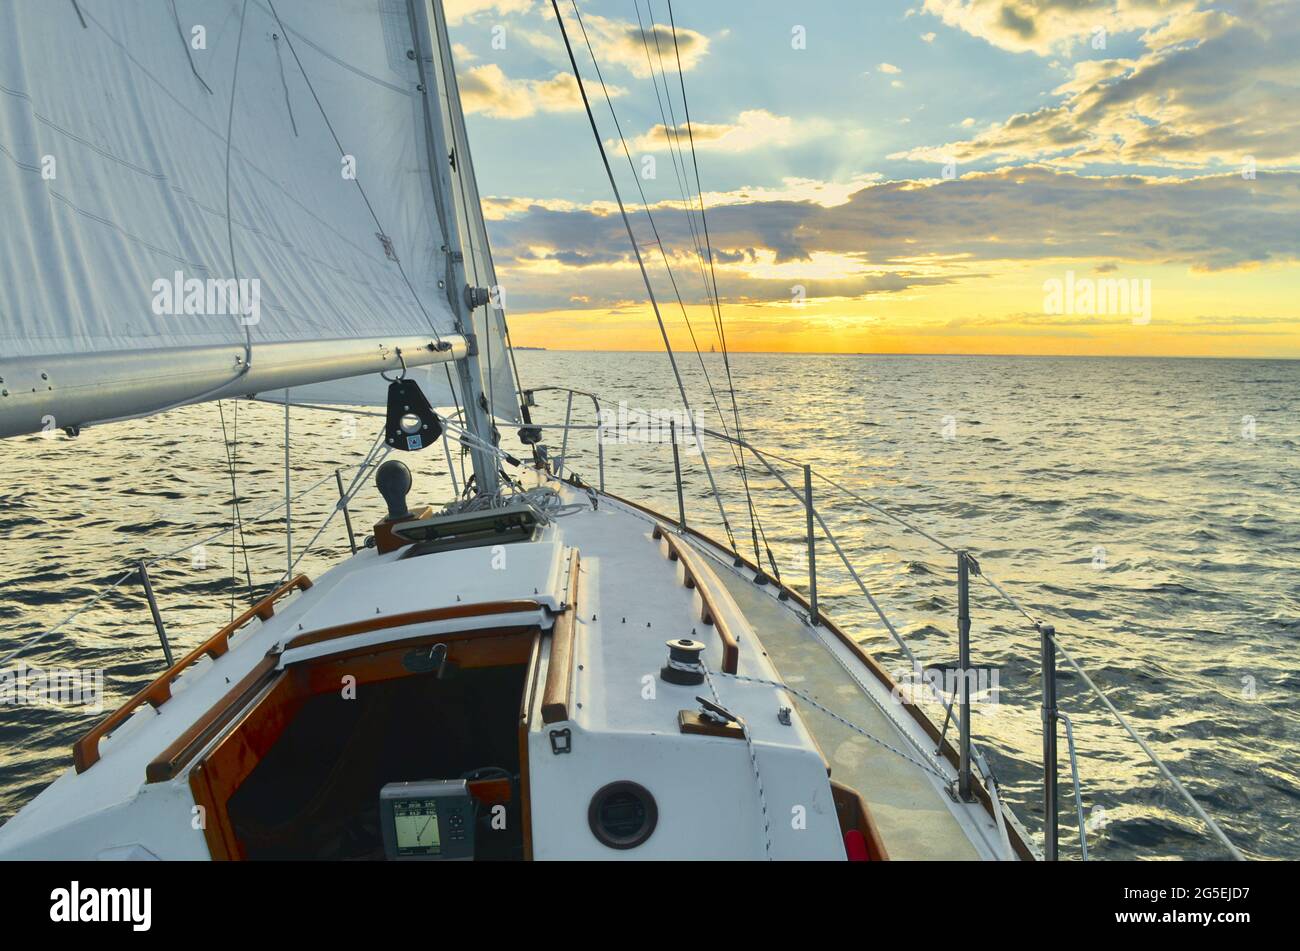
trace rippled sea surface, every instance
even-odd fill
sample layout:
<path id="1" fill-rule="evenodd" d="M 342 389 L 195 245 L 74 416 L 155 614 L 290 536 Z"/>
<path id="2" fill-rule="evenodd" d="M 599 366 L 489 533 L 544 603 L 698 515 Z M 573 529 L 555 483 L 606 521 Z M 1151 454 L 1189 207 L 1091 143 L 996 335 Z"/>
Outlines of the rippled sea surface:
<path id="1" fill-rule="evenodd" d="M 741 354 L 729 360 L 745 440 L 782 458 L 768 461 L 798 488 L 804 462 L 944 541 L 976 552 L 984 571 L 1033 614 L 1057 625 L 1060 639 L 1249 857 L 1300 856 L 1300 437 L 1300 363 L 1267 361 L 984 357 L 895 357 Z M 220 412 L 207 404 L 81 434 L 7 441 L 0 475 L 0 657 L 28 645 L 7 662 L 106 670 L 106 706 L 115 707 L 164 669 L 156 634 L 134 576 L 60 628 L 50 629 L 141 559 L 165 555 L 230 527 L 232 490 Z M 160 561 L 150 569 L 165 623 L 178 653 L 204 639 L 247 602 L 249 578 L 259 592 L 277 581 L 286 568 L 283 510 L 252 519 L 280 502 L 284 491 L 284 413 L 270 405 L 225 403 L 225 437 L 239 436 L 236 477 L 248 557 L 226 537 Z M 1090 851 L 1093 858 L 1216 858 L 1224 854 L 1141 752 L 1062 661 L 1059 700 L 1074 722 Z M 923 664 L 956 661 L 954 568 L 951 554 L 818 480 L 816 504 L 860 576 Z M 1035 835 L 1041 831 L 1038 635 L 978 579 L 972 587 L 973 660 L 997 671 L 997 700 L 978 706 L 973 725 L 1009 800 Z M 802 505 L 751 454 L 743 472 L 727 446 L 706 438 L 705 449 L 739 547 L 750 557 L 759 527 L 784 578 L 802 591 L 807 584 Z M 381 421 L 364 415 L 295 409 L 290 416 L 292 492 L 320 484 L 292 506 L 295 558 L 328 515 L 337 495 L 332 472 L 355 467 L 369 449 Z M 642 353 L 519 352 L 525 386 L 572 386 L 595 392 L 609 413 L 680 407 L 667 356 Z M 0 707 L 0 820 L 11 815 L 70 764 L 69 747 L 97 718 L 81 707 Z M 898 674 L 908 667 L 827 540 L 818 539 L 818 581 L 822 607 Z M 672 452 L 666 444 L 605 445 L 605 487 L 618 495 L 675 513 Z M 722 357 L 704 355 L 716 403 L 694 354 L 677 357 L 698 418 L 709 429 L 735 428 Z M 687 520 L 721 538 L 725 530 L 699 454 L 682 451 Z M 450 498 L 446 456 L 439 447 L 405 459 L 416 472 L 416 497 L 435 502 Z M 348 552 L 344 525 L 335 517 L 307 553 L 299 568 L 316 575 Z M 600 479 L 594 432 L 574 428 L 567 448 L 569 465 L 591 484 Z M 1062 848 L 1077 857 L 1077 827 L 1062 738 Z M 383 513 L 377 492 L 363 488 L 352 508 L 358 535 Z M 567 407 L 564 394 L 539 392 L 536 420 L 561 424 Z M 574 425 L 595 423 L 590 399 L 573 400 Z M 747 478 L 758 518 L 752 527 L 742 488 Z M 557 430 L 546 440 L 557 455 L 563 439 Z"/>

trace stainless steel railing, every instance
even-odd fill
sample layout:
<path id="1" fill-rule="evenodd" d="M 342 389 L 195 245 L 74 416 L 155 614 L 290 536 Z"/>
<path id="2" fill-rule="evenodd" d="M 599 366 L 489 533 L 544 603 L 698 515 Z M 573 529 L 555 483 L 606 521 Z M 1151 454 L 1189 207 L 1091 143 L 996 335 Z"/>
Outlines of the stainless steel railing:
<path id="1" fill-rule="evenodd" d="M 1040 639 L 1043 792 L 1044 856 L 1050 860 L 1059 859 L 1059 803 L 1057 721 L 1065 725 L 1082 859 L 1089 858 L 1077 752 L 1071 719 L 1057 707 L 1057 652 L 1064 656 L 1086 684 L 1206 826 L 1207 831 L 1223 845 L 1233 859 L 1241 860 L 1245 857 L 1094 682 L 1059 641 L 1054 626 L 1034 618 L 992 578 L 987 575 L 971 552 L 956 548 L 803 463 L 758 448 L 727 433 L 700 428 L 689 435 L 694 440 L 707 436 L 751 453 L 802 505 L 805 515 L 805 541 L 808 562 L 809 622 L 815 626 L 819 620 L 815 527 L 832 546 L 846 570 L 907 659 L 919 669 L 917 658 L 873 595 L 814 503 L 813 478 L 821 479 L 830 486 L 955 556 L 957 584 L 958 689 L 946 706 L 944 734 L 951 719 L 957 722 L 959 763 L 956 795 L 963 801 L 973 801 L 973 763 L 977 765 L 995 807 L 995 816 L 1001 829 L 1003 820 L 997 781 L 972 738 L 970 693 L 971 643 L 970 576 L 982 577 L 998 595 L 1032 625 Z M 535 389 L 568 392 L 562 456 L 567 454 L 569 430 L 594 431 L 599 454 L 601 492 L 605 488 L 602 426 L 573 426 L 570 419 L 573 394 L 591 397 L 599 412 L 599 399 L 593 394 L 560 386 Z M 677 442 L 683 435 L 675 424 L 670 424 L 679 524 L 685 528 L 684 480 Z M 804 486 L 802 494 L 772 465 L 771 459 L 802 469 Z"/>

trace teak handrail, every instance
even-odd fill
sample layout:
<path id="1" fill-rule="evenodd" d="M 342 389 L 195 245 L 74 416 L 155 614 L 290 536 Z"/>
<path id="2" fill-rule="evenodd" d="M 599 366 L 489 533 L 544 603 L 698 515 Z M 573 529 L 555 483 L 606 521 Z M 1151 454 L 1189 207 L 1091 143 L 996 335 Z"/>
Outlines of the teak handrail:
<path id="1" fill-rule="evenodd" d="M 701 620 L 703 624 L 713 626 L 717 631 L 722 642 L 723 652 L 722 673 L 737 674 L 739 649 L 739 643 L 725 618 L 719 611 L 713 596 L 707 586 L 698 583 L 696 576 L 703 573 L 694 553 L 688 546 L 672 533 L 656 525 L 652 534 L 655 539 L 665 538 L 668 546 L 668 558 L 673 561 L 679 561 L 683 564 L 685 588 L 697 590 L 701 599 Z"/>
<path id="2" fill-rule="evenodd" d="M 566 602 L 567 610 L 556 618 L 551 639 L 551 645 L 541 705 L 541 716 L 544 723 L 561 722 L 570 719 L 570 707 L 572 699 L 575 659 L 575 640 L 577 617 L 578 584 L 580 563 L 579 552 L 575 547 L 570 555 Z"/>
<path id="3" fill-rule="evenodd" d="M 74 767 L 77 773 L 85 772 L 100 759 L 99 743 L 102 738 L 124 723 L 135 710 L 146 703 L 157 709 L 170 699 L 172 682 L 187 668 L 205 654 L 215 660 L 229 651 L 229 638 L 256 616 L 264 622 L 274 616 L 274 603 L 293 590 L 310 588 L 312 583 L 306 575 L 298 575 L 273 591 L 259 602 L 246 610 L 176 663 L 116 711 L 98 723 L 73 746 Z"/>

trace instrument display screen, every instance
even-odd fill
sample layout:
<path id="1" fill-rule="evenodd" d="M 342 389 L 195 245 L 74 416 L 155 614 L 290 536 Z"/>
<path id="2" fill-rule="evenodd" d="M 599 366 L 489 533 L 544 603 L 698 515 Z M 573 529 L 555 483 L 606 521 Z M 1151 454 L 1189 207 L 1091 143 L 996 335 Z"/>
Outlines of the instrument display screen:
<path id="1" fill-rule="evenodd" d="M 437 856 L 441 850 L 437 800 L 432 798 L 399 800 L 393 803 L 395 833 L 398 856 Z"/>
<path id="2" fill-rule="evenodd" d="M 419 861 L 473 860 L 475 854 L 475 840 L 477 808 L 466 780 L 430 780 L 388 783 L 380 789 L 379 815 L 386 859 L 390 860 Z"/>

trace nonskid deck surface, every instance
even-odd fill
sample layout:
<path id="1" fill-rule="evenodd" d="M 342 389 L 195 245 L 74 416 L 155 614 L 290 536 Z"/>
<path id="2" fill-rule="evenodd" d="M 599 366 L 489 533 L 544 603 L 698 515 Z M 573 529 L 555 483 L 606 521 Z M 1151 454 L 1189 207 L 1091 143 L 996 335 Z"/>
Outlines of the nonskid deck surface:
<path id="1" fill-rule="evenodd" d="M 703 623 L 701 591 L 685 586 L 684 563 L 669 558 L 668 524 L 616 499 L 602 497 L 594 510 L 585 492 L 551 481 L 565 501 L 582 507 L 553 521 L 536 542 L 505 545 L 505 571 L 492 561 L 500 552 L 486 548 L 402 558 L 403 551 L 382 555 L 367 549 L 323 574 L 311 589 L 286 601 L 273 617 L 232 638 L 230 651 L 214 661 L 205 660 L 176 680 L 172 698 L 155 711 L 145 706 L 102 744 L 100 761 L 82 773 L 69 771 L 0 830 L 0 856 L 97 857 L 140 846 L 162 858 L 206 858 L 203 833 L 192 830 L 189 775 L 146 785 L 144 768 L 265 656 L 304 634 L 352 619 L 515 598 L 547 606 L 510 620 L 548 630 L 568 588 L 560 553 L 577 549 L 581 564 L 575 610 L 573 701 L 564 722 L 544 722 L 535 694 L 527 735 L 534 858 L 837 858 L 845 853 L 826 775 L 862 793 L 893 858 L 989 858 L 999 853 L 989 816 L 975 807 L 951 804 L 937 777 L 771 684 L 787 683 L 911 758 L 925 760 L 916 724 L 893 720 L 886 689 L 844 657 L 795 610 L 705 542 L 675 534 L 698 561 L 695 584 L 708 592 L 740 640 L 736 678 L 724 674 L 724 651 L 717 627 Z M 585 808 L 594 790 L 613 780 L 630 780 L 655 790 L 660 828 L 634 852 L 614 853 L 591 837 Z M 701 640 L 711 677 L 703 686 L 682 687 L 661 680 L 668 639 L 685 637 Z M 746 721 L 749 739 L 685 734 L 678 718 L 699 707 L 697 696 L 711 698 Z M 411 634 L 400 628 L 346 636 L 280 654 L 283 665 Z M 569 733 L 572 752 L 555 756 L 552 732 L 559 727 Z M 552 638 L 542 637 L 539 679 L 544 681 Z M 789 724 L 777 715 L 787 705 L 797 712 Z"/>
<path id="2" fill-rule="evenodd" d="M 981 807 L 955 805 L 937 776 L 912 761 L 924 762 L 947 775 L 946 762 L 934 755 L 935 745 L 891 698 L 889 688 L 877 681 L 857 659 L 838 657 L 831 633 L 811 627 L 793 601 L 779 602 L 774 585 L 754 585 L 752 570 L 733 567 L 733 562 L 707 542 L 686 534 L 678 536 L 704 555 L 713 579 L 725 588 L 759 643 L 740 644 L 741 674 L 774 679 L 806 694 L 828 709 L 894 749 L 888 749 L 795 696 L 779 690 L 779 696 L 796 708 L 831 769 L 831 778 L 858 791 L 867 802 L 892 859 L 968 859 L 1001 857 L 1004 853 L 994 821 Z M 565 535 L 589 557 L 644 558 L 645 549 L 637 550 L 626 539 L 646 535 L 657 525 L 665 532 L 675 531 L 669 520 L 655 518 L 634 507 L 602 498 L 600 518 L 567 519 Z M 745 685 L 722 675 L 712 678 L 724 704 Z M 772 711 L 764 709 L 751 719 L 751 729 L 758 735 L 769 729 Z M 715 638 L 709 629 L 697 624 L 694 628 L 700 641 Z M 633 569 L 644 577 L 656 572 L 654 563 Z M 753 673 L 756 654 L 769 674 Z"/>
<path id="3" fill-rule="evenodd" d="M 858 790 L 867 801 L 891 858 L 907 860 L 944 859 L 975 859 L 981 857 L 950 810 L 947 796 L 919 766 L 866 737 L 796 696 L 792 700 L 820 745 L 832 769 L 832 778 Z M 770 586 L 759 586 L 736 572 L 721 570 L 717 573 L 750 620 L 786 684 L 813 698 L 817 703 L 911 757 L 919 759 L 923 752 L 912 747 L 895 722 L 884 714 L 856 679 L 831 657 L 821 638 L 830 637 L 792 619 L 791 612 L 777 601 Z"/>

